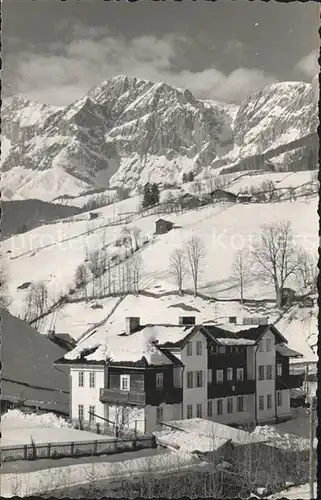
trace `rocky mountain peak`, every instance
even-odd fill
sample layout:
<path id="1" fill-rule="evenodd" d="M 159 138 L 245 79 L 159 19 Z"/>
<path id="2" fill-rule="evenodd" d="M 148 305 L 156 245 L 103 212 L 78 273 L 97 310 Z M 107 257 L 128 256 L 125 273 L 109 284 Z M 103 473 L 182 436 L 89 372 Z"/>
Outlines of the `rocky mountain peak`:
<path id="1" fill-rule="evenodd" d="M 15 170 L 14 180 L 24 186 L 26 179 L 35 178 L 42 172 L 59 171 L 59 177 L 66 175 L 66 183 L 73 195 L 85 182 L 89 188 L 126 186 L 132 189 L 150 180 L 161 183 L 180 183 L 183 173 L 192 171 L 197 175 L 210 168 L 214 176 L 218 167 L 232 165 L 237 169 L 237 162 L 285 144 L 290 144 L 316 130 L 317 115 L 311 85 L 299 82 L 285 82 L 271 85 L 247 99 L 238 107 L 195 98 L 189 90 L 175 88 L 167 83 L 150 81 L 122 75 L 108 79 L 90 90 L 86 96 L 63 108 L 45 105 L 26 100 L 21 96 L 12 99 L 3 110 L 3 134 L 12 143 L 3 160 L 2 169 L 5 173 L 4 182 L 13 183 L 10 171 Z M 10 190 L 19 192 L 19 185 L 11 186 Z M 61 193 L 52 193 L 53 198 Z"/>

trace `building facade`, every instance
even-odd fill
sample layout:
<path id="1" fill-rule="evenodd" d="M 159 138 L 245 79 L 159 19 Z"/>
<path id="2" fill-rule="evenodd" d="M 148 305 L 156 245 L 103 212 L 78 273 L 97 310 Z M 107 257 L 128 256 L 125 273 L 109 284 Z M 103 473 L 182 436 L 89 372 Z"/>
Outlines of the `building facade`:
<path id="1" fill-rule="evenodd" d="M 140 325 L 139 318 L 127 318 L 128 330 L 120 334 L 122 343 L 129 351 L 131 341 L 135 346 L 150 328 L 153 332 L 153 340 L 149 355 L 145 355 L 145 350 L 137 351 L 137 359 L 126 360 L 126 351 L 115 352 L 114 359 L 93 361 L 92 352 L 89 361 L 80 351 L 80 357 L 66 355 L 55 363 L 70 365 L 70 415 L 72 419 L 99 423 L 103 426 L 113 426 L 119 429 L 131 429 L 144 434 L 161 428 L 161 422 L 198 418 L 203 418 L 235 426 L 249 426 L 290 419 L 290 389 L 302 385 L 302 376 L 289 374 L 289 357 L 300 357 L 300 354 L 288 348 L 286 340 L 273 325 L 250 326 L 244 329 L 244 325 L 240 325 L 240 330 L 232 332 L 221 325 L 195 325 L 195 317 L 180 318 L 178 325 Z"/>

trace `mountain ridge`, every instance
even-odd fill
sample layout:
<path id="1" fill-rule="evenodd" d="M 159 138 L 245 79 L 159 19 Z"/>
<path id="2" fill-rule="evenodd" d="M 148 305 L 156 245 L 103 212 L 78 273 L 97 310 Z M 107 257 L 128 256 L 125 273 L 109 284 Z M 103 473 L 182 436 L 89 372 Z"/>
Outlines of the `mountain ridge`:
<path id="1" fill-rule="evenodd" d="M 121 75 L 105 81 L 93 88 L 82 98 L 63 108 L 31 102 L 18 96 L 3 106 L 3 135 L 6 141 L 6 149 L 2 159 L 3 184 L 5 196 L 35 197 L 37 181 L 43 185 L 39 198 L 48 201 L 60 194 L 76 195 L 85 189 L 104 187 L 127 187 L 132 190 L 149 181 L 176 185 L 180 183 L 184 172 L 193 171 L 195 176 L 202 177 L 208 168 L 213 176 L 220 173 L 221 168 L 235 168 L 246 169 L 246 159 L 258 155 L 263 155 L 283 144 L 290 144 L 315 132 L 318 127 L 313 85 L 300 82 L 284 82 L 271 85 L 244 100 L 239 107 L 210 100 L 195 98 L 189 90 L 177 88 L 165 83 L 158 83 Z M 317 139 L 314 144 L 305 146 L 295 151 L 296 161 L 284 157 L 275 162 L 276 169 L 297 168 L 302 169 L 312 151 L 315 156 Z M 264 158 L 257 163 L 257 169 L 265 169 Z"/>

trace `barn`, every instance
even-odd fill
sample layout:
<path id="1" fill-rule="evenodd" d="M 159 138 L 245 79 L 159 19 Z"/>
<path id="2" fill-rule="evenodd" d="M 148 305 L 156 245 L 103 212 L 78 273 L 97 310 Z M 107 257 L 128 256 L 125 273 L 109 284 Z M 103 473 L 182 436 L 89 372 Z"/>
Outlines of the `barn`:
<path id="1" fill-rule="evenodd" d="M 189 193 L 185 193 L 184 195 L 180 197 L 179 202 L 181 206 L 182 209 L 194 209 L 199 207 L 203 204 L 201 200 L 195 196 Z"/>
<path id="2" fill-rule="evenodd" d="M 174 224 L 170 221 L 162 219 L 158 219 L 155 223 L 155 234 L 164 234 L 168 232 L 172 229 Z"/>
<path id="3" fill-rule="evenodd" d="M 228 191 L 227 191 L 220 189 L 216 189 L 210 193 L 210 197 L 213 203 L 214 202 L 229 202 L 236 203 L 237 199 L 237 195 Z"/>

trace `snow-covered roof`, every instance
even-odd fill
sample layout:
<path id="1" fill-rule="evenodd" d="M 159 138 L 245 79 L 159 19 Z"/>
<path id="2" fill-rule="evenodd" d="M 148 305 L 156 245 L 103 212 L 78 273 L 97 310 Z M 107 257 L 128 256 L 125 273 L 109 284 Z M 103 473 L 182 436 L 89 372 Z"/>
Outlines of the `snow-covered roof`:
<path id="1" fill-rule="evenodd" d="M 205 419 L 197 418 L 183 420 L 171 421 L 166 422 L 166 426 L 171 427 L 177 431 L 182 431 L 182 433 L 197 434 L 199 438 L 200 436 L 210 438 L 212 442 L 214 439 L 220 440 L 230 440 L 235 444 L 250 444 L 269 441 L 266 437 L 258 433 L 254 434 L 243 430 L 234 428 L 223 424 Z"/>
<path id="2" fill-rule="evenodd" d="M 132 363 L 136 363 L 144 358 L 148 364 L 159 365 L 173 363 L 173 359 L 171 359 L 154 344 L 176 343 L 182 340 L 192 331 L 193 327 L 180 326 L 174 325 L 147 325 L 138 329 L 139 330 L 129 335 L 122 334 L 123 329 L 118 322 L 114 327 L 112 332 L 106 331 L 106 337 L 100 342 L 96 341 L 94 335 L 91 343 L 90 338 L 85 341 L 78 344 L 75 349 L 67 353 L 64 357 L 65 360 L 75 361 L 81 358 L 83 362 L 109 361 L 113 363 L 127 362 Z M 90 352 L 86 354 L 88 348 Z"/>
<path id="3" fill-rule="evenodd" d="M 178 430 L 172 430 L 168 429 L 166 430 L 153 432 L 158 444 L 164 445 L 173 448 L 186 452 L 190 452 L 199 451 L 204 453 L 217 450 L 230 440 L 225 437 L 217 437 L 213 438 L 206 436 L 201 436 L 196 432 L 186 432 Z"/>
<path id="4" fill-rule="evenodd" d="M 294 350 L 289 348 L 287 345 L 283 344 L 280 344 L 276 346 L 276 351 L 283 356 L 288 357 L 295 357 L 295 358 L 299 357 L 303 357 L 304 356 L 300 353 Z"/>
<path id="5" fill-rule="evenodd" d="M 242 338 L 216 338 L 216 339 L 220 344 L 229 346 L 242 345 L 255 345 L 256 342 L 253 340 L 246 339 Z"/>

